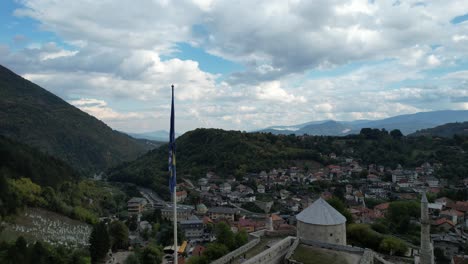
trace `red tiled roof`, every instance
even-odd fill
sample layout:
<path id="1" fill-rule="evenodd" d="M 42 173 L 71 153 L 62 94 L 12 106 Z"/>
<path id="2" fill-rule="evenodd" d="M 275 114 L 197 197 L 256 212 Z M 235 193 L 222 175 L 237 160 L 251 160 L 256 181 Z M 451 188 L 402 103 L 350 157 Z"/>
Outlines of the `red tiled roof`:
<path id="1" fill-rule="evenodd" d="M 440 215 L 448 215 L 452 216 L 455 215 L 459 217 L 465 216 L 464 215 L 464 213 L 453 209 L 449 209 L 451 210 L 445 210 L 441 212 L 440 211 Z"/>
<path id="2" fill-rule="evenodd" d="M 455 226 L 453 222 L 445 218 L 440 218 L 433 222 L 433 225 L 437 226 L 441 225 L 445 223 L 447 223 L 452 226 Z"/>
<path id="3" fill-rule="evenodd" d="M 197 245 L 192 252 L 192 255 L 195 256 L 201 256 L 203 252 L 205 249 L 206 248 L 201 245 Z"/>
<path id="4" fill-rule="evenodd" d="M 389 204 L 388 202 L 386 203 L 379 204 L 374 207 L 374 209 L 381 210 L 387 210 L 389 207 L 390 202 Z"/>
<path id="5" fill-rule="evenodd" d="M 454 256 L 452 259 L 454 264 L 468 264 L 468 257 L 466 256 Z"/>

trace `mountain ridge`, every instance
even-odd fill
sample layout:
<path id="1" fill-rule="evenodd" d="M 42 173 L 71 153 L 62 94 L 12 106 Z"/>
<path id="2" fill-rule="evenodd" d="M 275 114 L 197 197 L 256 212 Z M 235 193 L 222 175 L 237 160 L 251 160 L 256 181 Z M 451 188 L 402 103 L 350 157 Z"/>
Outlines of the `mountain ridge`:
<path id="1" fill-rule="evenodd" d="M 0 65 L 0 135 L 4 136 L 39 149 L 43 152 L 65 161 L 81 173 L 92 173 L 101 171 L 125 161 L 132 160 L 149 150 L 151 146 L 112 129 L 103 122 L 71 105 L 54 94 L 16 74 L 10 70 Z"/>
<path id="2" fill-rule="evenodd" d="M 468 110 L 438 110 L 440 111 L 420 112 L 412 114 L 400 115 L 378 120 L 364 120 L 342 121 L 329 120 L 313 121 L 291 126 L 272 126 L 254 132 L 260 132 L 285 135 L 292 134 L 303 135 L 301 134 L 313 135 L 336 136 L 344 136 L 350 134 L 358 134 L 361 128 L 374 128 L 390 130 L 398 129 L 405 135 L 410 134 L 422 129 L 430 128 L 448 123 L 468 121 Z"/>

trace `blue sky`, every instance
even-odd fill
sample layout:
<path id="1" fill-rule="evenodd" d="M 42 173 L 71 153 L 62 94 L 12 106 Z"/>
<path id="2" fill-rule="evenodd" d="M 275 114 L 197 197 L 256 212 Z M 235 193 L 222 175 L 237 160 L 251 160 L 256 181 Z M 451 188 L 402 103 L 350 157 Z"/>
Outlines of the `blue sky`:
<path id="1" fill-rule="evenodd" d="M 175 83 L 178 129 L 182 132 L 199 127 L 215 127 L 227 129 L 250 130 L 275 125 L 290 125 L 324 119 L 346 120 L 383 118 L 401 114 L 447 109 L 468 109 L 468 3 L 464 1 L 369 1 L 365 0 L 333 1 L 322 0 L 306 1 L 215 1 L 211 0 L 175 1 L 100 1 L 6 0 L 0 2 L 0 63 L 61 97 L 77 107 L 97 117 L 116 129 L 131 132 L 142 132 L 168 128 L 170 85 Z"/>

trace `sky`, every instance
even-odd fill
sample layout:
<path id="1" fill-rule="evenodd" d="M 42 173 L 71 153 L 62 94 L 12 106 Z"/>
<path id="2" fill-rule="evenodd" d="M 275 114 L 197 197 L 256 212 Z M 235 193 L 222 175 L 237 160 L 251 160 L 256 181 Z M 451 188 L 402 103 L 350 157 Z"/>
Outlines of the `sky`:
<path id="1" fill-rule="evenodd" d="M 121 131 L 137 133 L 169 129 L 171 83 L 175 85 L 176 130 L 180 133 L 200 127 L 210 127 L 248 131 L 275 125 L 291 125 L 312 121 L 330 119 L 338 120 L 379 119 L 402 114 L 438 110 L 468 110 L 468 0 L 439 1 L 317 0 L 216 1 L 211 0 L 0 0 L 0 63 L 116 129 Z"/>

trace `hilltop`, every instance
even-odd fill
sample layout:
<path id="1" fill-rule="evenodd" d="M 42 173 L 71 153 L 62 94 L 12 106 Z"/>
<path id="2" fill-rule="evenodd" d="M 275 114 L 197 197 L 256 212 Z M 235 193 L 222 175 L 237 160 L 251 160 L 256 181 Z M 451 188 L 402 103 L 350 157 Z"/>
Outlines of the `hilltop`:
<path id="1" fill-rule="evenodd" d="M 13 139 L 38 148 L 43 152 L 65 161 L 81 173 L 90 173 L 102 171 L 121 162 L 132 160 L 155 146 L 133 138 L 123 133 L 113 130 L 101 121 L 71 105 L 65 101 L 35 84 L 21 77 L 4 67 L 0 65 L 0 134 Z"/>
<path id="2" fill-rule="evenodd" d="M 456 122 L 458 123 L 450 123 L 439 126 L 432 128 L 420 130 L 414 133 L 410 134 L 410 136 L 431 136 L 448 137 L 452 137 L 455 135 L 468 135 L 468 122 L 464 122 L 460 123 Z"/>
<path id="3" fill-rule="evenodd" d="M 452 122 L 459 122 L 468 121 L 468 110 L 443 110 L 441 111 L 421 112 L 413 114 L 400 115 L 379 120 L 366 120 L 344 121 L 324 120 L 311 122 L 289 126 L 274 126 L 258 131 L 268 133 L 289 135 L 288 134 L 304 135 L 345 136 L 351 134 L 358 134 L 362 128 L 373 128 L 391 130 L 397 129 L 406 135 L 410 134 L 422 129 L 431 128 L 440 125 Z"/>

